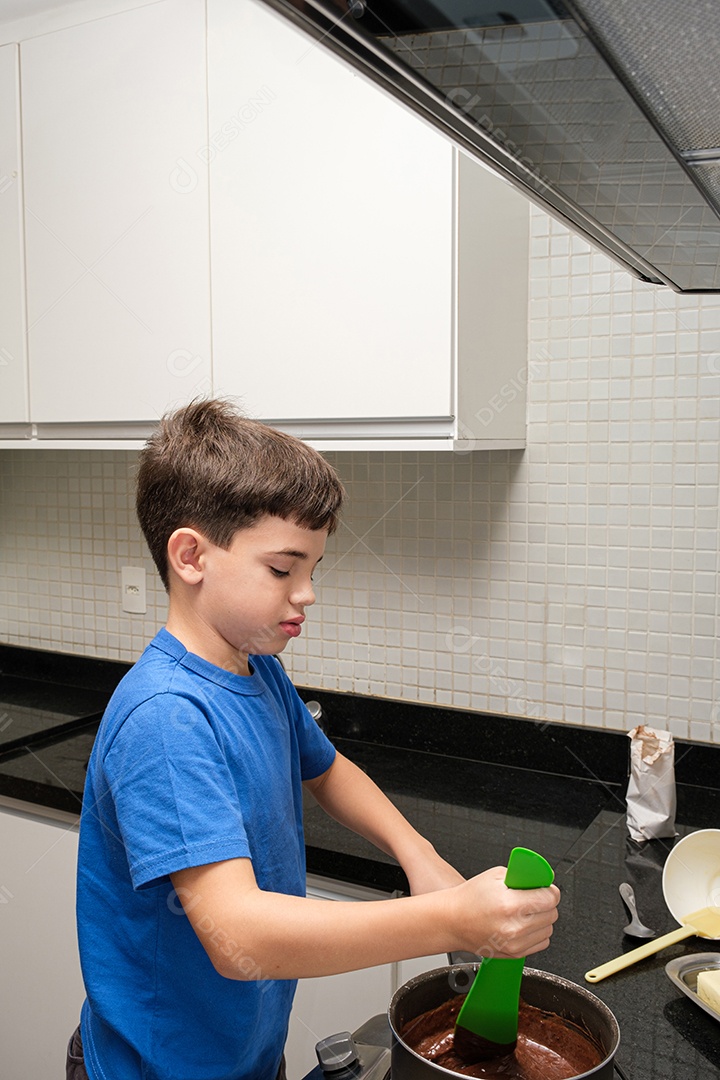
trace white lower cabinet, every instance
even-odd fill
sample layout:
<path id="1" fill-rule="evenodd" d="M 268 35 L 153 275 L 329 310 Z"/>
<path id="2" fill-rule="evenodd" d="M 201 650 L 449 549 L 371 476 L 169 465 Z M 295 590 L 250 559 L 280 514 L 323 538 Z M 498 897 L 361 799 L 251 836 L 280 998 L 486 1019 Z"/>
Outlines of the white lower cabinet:
<path id="1" fill-rule="evenodd" d="M 290 1021 L 290 1027 L 285 1052 L 289 1080 L 299 1080 L 318 1064 L 314 1047 L 319 1040 L 340 1031 L 353 1031 L 372 1016 L 386 1012 L 395 987 L 397 965 L 389 964 L 347 973 L 299 981 Z M 384 899 L 387 895 L 376 891 L 308 876 L 308 896 L 342 902 L 362 902 L 369 899 Z"/>
<path id="2" fill-rule="evenodd" d="M 299 981 L 291 1018 L 285 1053 L 289 1080 L 300 1080 L 318 1064 L 314 1046 L 321 1039 L 342 1031 L 354 1031 L 373 1016 L 387 1013 L 392 996 L 401 985 L 422 972 L 447 965 L 447 956 L 443 954 L 404 961 L 337 975 Z M 363 902 L 368 900 L 389 899 L 389 895 L 374 890 L 308 875 L 308 896 L 339 901 Z"/>
<path id="3" fill-rule="evenodd" d="M 397 985 L 399 986 L 413 978 L 425 972 L 441 967 L 446 967 L 448 964 L 448 958 L 447 954 L 442 954 L 401 961 L 397 966 Z"/>
<path id="4" fill-rule="evenodd" d="M 2 1080 L 54 1080 L 63 1075 L 67 1043 L 78 1022 L 84 995 L 76 937 L 75 905 L 78 832 L 76 824 L 42 818 L 26 811 L 0 806 L 0 929 L 3 977 L 0 981 L 0 1045 L 2 1049 Z"/>

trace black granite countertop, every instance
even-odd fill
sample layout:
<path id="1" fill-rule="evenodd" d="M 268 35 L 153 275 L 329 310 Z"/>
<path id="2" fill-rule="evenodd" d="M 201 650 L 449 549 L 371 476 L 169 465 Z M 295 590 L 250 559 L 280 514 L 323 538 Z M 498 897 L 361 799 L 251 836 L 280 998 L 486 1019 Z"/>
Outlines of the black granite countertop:
<path id="1" fill-rule="evenodd" d="M 302 697 L 321 701 L 328 733 L 339 750 L 368 772 L 406 815 L 462 873 L 469 875 L 505 861 L 516 843 L 540 851 L 553 864 L 562 894 L 561 912 L 550 949 L 530 960 L 531 966 L 552 971 L 585 987 L 584 972 L 640 943 L 622 934 L 627 917 L 617 889 L 622 880 L 634 885 L 642 920 L 661 934 L 676 927 L 662 899 L 661 871 L 674 839 L 637 844 L 630 839 L 624 822 L 629 740 L 622 734 L 300 688 Z M 616 1014 L 621 1032 L 617 1074 L 629 1080 L 720 1077 L 720 1024 L 677 990 L 665 973 L 665 964 L 674 957 L 720 950 L 720 944 L 692 937 L 590 988 Z M 79 812 L 87 760 L 98 724 L 97 715 L 74 715 L 66 709 L 54 731 L 22 737 L 9 750 L 0 730 L 0 795 L 55 809 Z M 389 891 L 407 888 L 403 874 L 392 860 L 327 818 L 310 799 L 305 814 L 308 871 Z M 676 742 L 677 835 L 720 824 L 720 748 Z M 75 685 L 107 696 L 128 665 L 101 666 L 85 679 L 77 669 L 61 686 Z M 0 646 L 0 702 L 3 676 L 10 676 L 5 650 Z"/>

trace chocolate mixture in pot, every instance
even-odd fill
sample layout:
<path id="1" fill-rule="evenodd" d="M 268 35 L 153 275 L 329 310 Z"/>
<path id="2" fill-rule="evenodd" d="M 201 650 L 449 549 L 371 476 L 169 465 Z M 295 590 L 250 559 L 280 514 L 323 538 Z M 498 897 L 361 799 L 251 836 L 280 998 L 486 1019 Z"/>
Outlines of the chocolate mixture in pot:
<path id="1" fill-rule="evenodd" d="M 569 1080 L 598 1066 L 605 1056 L 589 1034 L 570 1021 L 521 1001 L 517 1047 L 512 1053 L 473 1064 L 467 1064 L 454 1052 L 453 1043 L 455 1021 L 464 998 L 458 996 L 406 1023 L 401 1032 L 402 1039 L 408 1047 L 435 1064 L 471 1077 L 501 1077 L 507 1080 Z"/>

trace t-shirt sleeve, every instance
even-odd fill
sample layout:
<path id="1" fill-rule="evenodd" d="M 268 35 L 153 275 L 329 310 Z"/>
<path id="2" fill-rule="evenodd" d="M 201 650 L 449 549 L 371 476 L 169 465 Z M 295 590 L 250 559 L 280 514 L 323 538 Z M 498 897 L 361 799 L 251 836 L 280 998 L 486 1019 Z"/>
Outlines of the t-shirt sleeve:
<path id="1" fill-rule="evenodd" d="M 249 857 L 250 849 L 235 787 L 214 732 L 202 710 L 192 701 L 176 695 L 161 694 L 140 705 L 124 722 L 105 757 L 104 766 L 134 889 L 142 888 L 177 870 L 232 858 Z"/>

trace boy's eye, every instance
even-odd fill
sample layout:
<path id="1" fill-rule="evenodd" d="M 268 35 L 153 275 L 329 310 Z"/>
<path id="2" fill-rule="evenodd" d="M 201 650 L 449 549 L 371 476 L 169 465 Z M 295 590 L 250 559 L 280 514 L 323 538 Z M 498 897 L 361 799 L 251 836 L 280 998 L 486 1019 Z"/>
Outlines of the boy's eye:
<path id="1" fill-rule="evenodd" d="M 277 577 L 281 578 L 289 576 L 289 571 L 283 571 L 273 567 L 270 567 L 271 572 Z"/>

